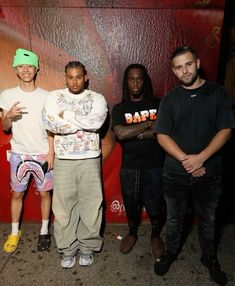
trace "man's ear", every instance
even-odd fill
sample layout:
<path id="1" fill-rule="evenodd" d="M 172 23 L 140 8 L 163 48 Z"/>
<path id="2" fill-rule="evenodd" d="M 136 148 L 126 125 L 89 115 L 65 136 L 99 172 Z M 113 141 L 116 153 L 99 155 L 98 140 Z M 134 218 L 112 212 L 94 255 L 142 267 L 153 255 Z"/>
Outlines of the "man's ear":
<path id="1" fill-rule="evenodd" d="M 172 72 L 173 70 L 174 75 L 176 75 L 174 67 L 172 67 Z"/>
<path id="2" fill-rule="evenodd" d="M 85 76 L 84 79 L 85 77 L 85 82 L 87 82 L 89 78 L 88 77 L 86 74 Z"/>
<path id="3" fill-rule="evenodd" d="M 198 58 L 197 57 L 196 62 L 197 68 L 200 69 L 200 59 Z"/>

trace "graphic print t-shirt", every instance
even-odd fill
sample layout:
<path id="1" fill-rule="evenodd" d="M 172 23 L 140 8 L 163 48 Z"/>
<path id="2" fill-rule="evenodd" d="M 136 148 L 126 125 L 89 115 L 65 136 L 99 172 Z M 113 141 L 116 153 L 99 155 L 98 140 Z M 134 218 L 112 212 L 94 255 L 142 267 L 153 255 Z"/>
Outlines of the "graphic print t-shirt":
<path id="1" fill-rule="evenodd" d="M 136 137 L 128 140 L 123 140 L 120 142 L 122 146 L 123 150 L 122 155 L 122 168 L 131 169 L 147 169 L 152 168 L 159 167 L 163 165 L 164 157 L 164 153 L 162 149 L 158 143 L 156 138 L 150 139 L 143 139 L 141 140 Z M 142 101 L 134 102 L 129 102 L 125 104 L 120 103 L 113 107 L 112 116 L 112 126 L 119 125 L 134 125 L 138 124 L 147 120 L 155 121 L 157 117 L 158 107 L 159 107 L 160 99 L 155 97 L 151 102 Z"/>

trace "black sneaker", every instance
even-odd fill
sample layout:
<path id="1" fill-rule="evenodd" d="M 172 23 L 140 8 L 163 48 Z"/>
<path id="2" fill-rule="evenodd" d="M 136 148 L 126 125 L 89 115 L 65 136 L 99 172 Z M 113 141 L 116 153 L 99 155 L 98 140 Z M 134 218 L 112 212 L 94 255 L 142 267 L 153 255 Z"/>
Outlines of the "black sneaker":
<path id="1" fill-rule="evenodd" d="M 208 257 L 204 255 L 202 255 L 200 260 L 203 265 L 208 268 L 209 272 L 209 273 L 212 278 L 218 285 L 223 286 L 227 284 L 227 278 L 225 272 L 222 271 L 220 265 L 216 256 L 214 255 L 210 257 Z"/>
<path id="2" fill-rule="evenodd" d="M 161 257 L 158 259 L 157 260 L 154 265 L 154 269 L 155 273 L 159 276 L 162 276 L 167 273 L 171 265 L 175 260 L 176 259 L 176 255 L 171 254 L 167 249 L 165 249 Z"/>
<path id="3" fill-rule="evenodd" d="M 37 249 L 38 251 L 42 251 L 49 250 L 51 245 L 51 236 L 50 234 L 46 234 L 44 235 L 39 235 L 38 243 L 37 245 Z"/>

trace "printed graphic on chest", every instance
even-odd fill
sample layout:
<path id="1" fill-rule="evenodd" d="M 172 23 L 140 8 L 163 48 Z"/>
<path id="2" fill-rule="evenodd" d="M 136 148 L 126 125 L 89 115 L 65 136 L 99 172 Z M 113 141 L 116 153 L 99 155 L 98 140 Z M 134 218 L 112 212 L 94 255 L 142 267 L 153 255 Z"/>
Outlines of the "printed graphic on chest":
<path id="1" fill-rule="evenodd" d="M 130 124 L 143 122 L 147 120 L 156 120 L 157 114 L 157 109 L 149 109 L 151 110 L 146 110 L 138 111 L 137 113 L 137 111 L 132 114 L 133 113 L 125 113 L 125 118 L 126 124 Z"/>
<path id="2" fill-rule="evenodd" d="M 92 94 L 87 94 L 87 96 L 83 98 L 71 98 L 63 94 L 59 94 L 58 96 L 57 103 L 61 110 L 66 110 L 68 109 L 75 112 L 77 116 L 78 115 L 87 115 L 91 112 L 93 104 L 93 100 L 94 101 L 91 95 Z"/>

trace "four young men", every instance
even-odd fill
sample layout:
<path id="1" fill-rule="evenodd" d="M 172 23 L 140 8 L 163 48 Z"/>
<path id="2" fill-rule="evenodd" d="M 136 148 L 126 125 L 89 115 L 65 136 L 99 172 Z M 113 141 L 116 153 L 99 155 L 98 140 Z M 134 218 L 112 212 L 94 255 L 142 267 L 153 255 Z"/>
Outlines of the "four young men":
<path id="1" fill-rule="evenodd" d="M 120 176 L 122 192 L 129 228 L 129 232 L 121 242 L 120 251 L 125 254 L 130 253 L 138 238 L 137 231 L 140 223 L 142 207 L 144 206 L 152 224 L 151 240 L 153 255 L 158 258 L 155 264 L 156 275 L 165 275 L 178 254 L 188 195 L 191 196 L 198 222 L 200 244 L 202 249 L 201 263 L 209 269 L 211 277 L 220 285 L 225 285 L 227 281 L 225 273 L 221 270 L 216 254 L 214 239 L 214 230 L 215 210 L 218 204 L 221 191 L 220 183 L 222 170 L 221 149 L 230 137 L 231 129 L 235 127 L 230 101 L 225 91 L 221 86 L 205 80 L 199 76 L 200 61 L 194 50 L 189 47 L 181 47 L 172 54 L 172 69 L 181 84 L 166 95 L 161 102 L 153 95 L 151 83 L 147 71 L 143 65 L 135 64 L 128 66 L 124 73 L 122 102 L 114 106 L 112 113 L 112 126 L 123 148 Z M 3 92 L 0 97 L 0 106 L 3 111 L 2 125 L 4 130 L 12 129 L 11 151 L 10 155 L 12 199 L 11 207 L 12 217 L 12 232 L 4 245 L 4 251 L 14 252 L 20 239 L 19 220 L 22 207 L 22 198 L 30 176 L 33 175 L 41 196 L 42 226 L 38 244 L 38 250 L 47 250 L 50 246 L 50 236 L 48 229 L 51 196 L 48 191 L 52 189 L 52 167 L 54 171 L 54 185 L 53 204 L 55 237 L 59 252 L 63 255 L 61 263 L 62 268 L 70 268 L 75 265 L 76 255 L 80 249 L 79 264 L 85 266 L 92 264 L 94 251 L 100 251 L 103 239 L 99 235 L 102 217 L 102 188 L 100 168 L 100 147 L 99 130 L 103 124 L 107 115 L 107 104 L 103 96 L 87 89 L 87 73 L 84 65 L 76 61 L 68 63 L 65 68 L 65 77 L 67 88 L 49 93 L 35 86 L 35 79 L 38 69 L 38 57 L 30 51 L 18 49 L 14 58 L 13 66 L 20 81 L 20 86 Z M 164 153 L 160 146 L 166 151 L 163 176 L 163 187 L 167 208 L 166 247 L 163 252 L 164 245 L 160 237 L 162 198 L 162 168 L 164 160 Z M 55 149 L 55 163 L 54 158 L 53 137 Z"/>

